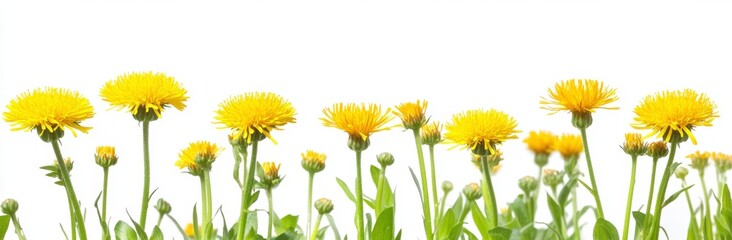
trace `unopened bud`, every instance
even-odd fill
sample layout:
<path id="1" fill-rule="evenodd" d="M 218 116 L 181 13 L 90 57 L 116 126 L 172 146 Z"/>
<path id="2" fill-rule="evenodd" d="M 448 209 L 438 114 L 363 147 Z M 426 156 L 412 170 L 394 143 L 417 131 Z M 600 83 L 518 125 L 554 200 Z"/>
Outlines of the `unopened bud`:
<path id="1" fill-rule="evenodd" d="M 2 213 L 13 216 L 17 211 L 19 206 L 16 200 L 12 199 L 5 199 L 0 206 Z"/>
<path id="2" fill-rule="evenodd" d="M 334 206 L 331 200 L 324 198 L 320 198 L 314 203 L 314 207 L 318 210 L 319 214 L 328 214 L 333 210 Z"/>
<path id="3" fill-rule="evenodd" d="M 393 164 L 394 162 L 394 156 L 390 153 L 386 152 L 380 153 L 382 154 L 377 155 L 377 161 L 383 166 L 389 166 Z"/>

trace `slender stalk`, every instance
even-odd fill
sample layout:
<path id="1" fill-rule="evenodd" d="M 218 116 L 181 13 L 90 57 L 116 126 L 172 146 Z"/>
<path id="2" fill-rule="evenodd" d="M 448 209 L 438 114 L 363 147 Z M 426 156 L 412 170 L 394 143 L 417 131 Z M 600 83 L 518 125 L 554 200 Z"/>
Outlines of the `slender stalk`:
<path id="1" fill-rule="evenodd" d="M 696 220 L 696 216 L 688 191 L 684 191 L 685 196 L 690 214 L 691 220 L 690 224 L 693 224 L 692 230 L 694 235 L 696 239 L 700 239 L 701 237 L 698 231 L 698 226 L 699 226 Z M 682 188 L 686 188 L 687 186 L 685 179 L 682 179 Z"/>
<path id="2" fill-rule="evenodd" d="M 231 144 L 233 151 L 232 150 L 234 157 L 235 161 L 235 165 L 233 171 L 233 176 L 235 180 L 240 188 L 240 189 L 244 187 L 243 179 L 242 181 L 239 176 L 240 166 L 242 166 L 242 159 L 241 154 L 243 154 L 239 151 L 239 147 L 235 144 Z M 244 168 L 243 173 L 246 173 L 246 163 L 243 164 Z M 246 178 L 246 175 L 241 177 Z"/>
<path id="3" fill-rule="evenodd" d="M 435 160 L 434 149 L 434 145 L 428 145 L 429 147 L 430 166 L 431 174 L 432 193 L 434 209 L 435 218 L 434 219 L 434 227 L 438 226 L 439 205 L 436 179 Z"/>
<path id="4" fill-rule="evenodd" d="M 652 225 L 649 231 L 651 232 L 647 235 L 646 239 L 658 239 L 659 235 L 660 228 L 660 224 L 662 209 L 663 202 L 665 201 L 665 195 L 670 177 L 672 173 L 671 166 L 673 164 L 676 151 L 678 143 L 671 143 L 668 160 L 660 184 L 658 193 L 656 198 L 656 202 L 654 210 L 654 220 Z"/>
<path id="5" fill-rule="evenodd" d="M 208 231 L 208 226 L 212 221 L 212 213 L 211 192 L 210 179 L 210 175 L 208 171 L 204 170 L 200 176 L 201 186 L 202 208 L 202 223 L 200 227 L 202 228 L 202 237 L 207 238 L 211 235 Z"/>
<path id="6" fill-rule="evenodd" d="M 539 183 L 537 186 L 536 190 L 534 191 L 534 195 L 532 198 L 532 209 L 533 209 L 531 217 L 532 223 L 535 219 L 536 213 L 538 210 L 538 199 L 539 197 L 542 179 L 543 173 L 543 166 L 540 166 L 538 175 L 537 180 Z"/>
<path id="7" fill-rule="evenodd" d="M 655 184 L 656 169 L 657 167 L 658 158 L 654 156 L 653 161 L 653 163 L 651 176 L 650 187 L 646 208 L 645 216 L 648 216 L 650 213 L 652 202 Z"/>
<path id="8" fill-rule="evenodd" d="M 529 217 L 530 219 L 531 225 L 533 225 L 534 219 L 534 212 L 535 214 L 534 203 L 533 201 L 534 197 L 530 192 L 526 191 L 522 194 L 524 194 L 524 197 L 527 209 L 530 215 Z"/>
<path id="9" fill-rule="evenodd" d="M 11 214 L 10 216 L 15 228 L 15 232 L 18 237 L 19 240 L 26 240 L 26 238 L 23 233 L 21 226 L 15 214 Z"/>
<path id="10" fill-rule="evenodd" d="M 307 212 L 307 218 L 306 233 L 310 232 L 311 228 L 312 210 L 314 208 L 312 203 L 313 187 L 314 177 L 314 173 L 310 171 L 309 176 L 308 187 Z"/>
<path id="11" fill-rule="evenodd" d="M 315 240 L 317 236 L 318 231 L 321 220 L 323 216 L 322 214 L 319 214 L 316 220 L 315 227 L 313 230 L 309 239 L 311 240 Z"/>
<path id="12" fill-rule="evenodd" d="M 160 215 L 159 213 L 159 217 L 157 221 L 155 226 L 158 227 L 159 227 L 164 216 L 165 215 L 161 213 Z"/>
<path id="13" fill-rule="evenodd" d="M 718 190 L 717 195 L 721 198 L 724 188 L 724 184 L 725 184 L 727 180 L 726 173 L 719 168 L 717 168 L 717 178 Z M 718 215 L 721 214 L 722 204 L 717 204 L 717 211 L 716 211 Z"/>
<path id="14" fill-rule="evenodd" d="M 483 195 L 486 210 L 489 220 L 491 224 L 489 227 L 491 229 L 496 227 L 498 222 L 498 215 L 496 203 L 495 195 L 490 174 L 490 168 L 488 160 L 488 155 L 481 155 L 481 163 L 483 178 L 483 180 L 486 185 L 483 189 L 487 189 L 487 195 L 485 192 Z"/>
<path id="15" fill-rule="evenodd" d="M 469 212 L 471 212 L 472 206 L 472 204 L 476 204 L 474 200 L 468 200 L 465 205 L 461 214 L 460 218 L 457 223 L 460 224 L 464 224 L 466 217 Z"/>
<path id="16" fill-rule="evenodd" d="M 363 199 L 362 187 L 361 160 L 361 151 L 356 151 L 356 168 L 357 172 L 356 181 L 356 216 L 357 238 L 359 240 L 364 240 L 365 238 L 364 220 Z"/>
<path id="17" fill-rule="evenodd" d="M 704 207 L 705 209 L 704 218 L 702 221 L 706 223 L 708 218 L 711 218 L 710 203 L 709 189 L 707 187 L 706 182 L 704 176 L 704 169 L 700 169 L 699 171 L 699 175 L 703 190 L 703 193 L 705 202 Z M 713 236 L 709 235 L 711 232 L 711 228 L 704 227 L 704 230 L 701 231 L 705 234 L 705 239 L 713 239 Z M 711 223 L 711 220 L 707 222 Z"/>
<path id="18" fill-rule="evenodd" d="M 375 205 L 376 215 L 377 219 L 383 209 L 382 203 L 384 195 L 384 184 L 386 177 L 385 178 L 386 165 L 381 165 L 381 169 L 377 180 L 377 193 L 376 198 L 374 203 Z"/>
<path id="19" fill-rule="evenodd" d="M 426 238 L 428 240 L 433 240 L 432 222 L 432 218 L 430 212 L 430 196 L 429 194 L 424 156 L 422 148 L 422 143 L 419 128 L 414 128 L 413 131 L 416 146 L 420 169 L 421 182 L 422 194 L 423 203 L 422 203 L 424 218 L 424 223 Z"/>
<path id="20" fill-rule="evenodd" d="M 274 215 L 273 206 L 272 193 L 272 189 L 268 187 L 267 189 L 266 187 L 266 192 L 268 203 L 268 212 L 269 216 L 268 220 L 268 224 L 267 239 L 271 239 L 272 237 L 272 231 Z"/>
<path id="21" fill-rule="evenodd" d="M 139 224 L 145 230 L 147 213 L 149 201 L 150 175 L 150 165 L 149 142 L 149 121 L 147 120 L 142 121 L 143 125 L 143 142 L 144 172 L 143 187 L 141 209 Z"/>
<path id="22" fill-rule="evenodd" d="M 242 190 L 242 197 L 240 213 L 240 217 L 238 222 L 237 235 L 236 234 L 237 240 L 243 240 L 246 233 L 246 221 L 249 210 L 249 203 L 253 186 L 256 166 L 256 161 L 258 145 L 258 141 L 254 140 L 252 143 L 252 151 L 251 158 L 248 170 L 248 174 L 245 176 L 246 180 L 244 183 L 244 187 Z"/>
<path id="23" fill-rule="evenodd" d="M 579 128 L 580 130 L 584 146 L 585 158 L 587 162 L 588 171 L 590 178 L 593 191 L 593 196 L 597 206 L 598 212 L 598 218 L 604 218 L 604 213 L 601 202 L 599 190 L 596 183 L 593 167 L 591 160 L 589 148 L 587 139 L 586 128 Z"/>
<path id="24" fill-rule="evenodd" d="M 71 238 L 72 240 L 76 240 L 77 238 L 77 229 L 76 225 L 74 209 L 73 205 L 73 201 L 68 194 L 68 190 L 67 192 L 67 199 L 69 210 L 70 222 L 71 234 Z"/>
<path id="25" fill-rule="evenodd" d="M 103 174 L 104 174 L 103 178 L 103 182 L 102 211 L 102 218 L 105 222 L 107 220 L 106 216 L 107 205 L 108 185 L 108 173 L 109 167 L 103 167 Z"/>
<path id="26" fill-rule="evenodd" d="M 440 204 L 439 210 L 436 214 L 437 218 L 437 222 L 438 224 L 441 220 L 442 219 L 445 206 L 446 199 L 447 201 L 448 192 L 444 192 L 444 193 L 441 199 Z"/>
<path id="27" fill-rule="evenodd" d="M 85 240 L 87 239 L 85 226 L 83 217 L 80 210 L 79 203 L 76 196 L 69 174 L 61 153 L 59 145 L 58 140 L 53 140 L 55 141 L 51 141 L 57 160 L 61 176 L 64 180 L 63 182 L 69 199 L 73 208 L 73 213 L 75 217 L 75 221 L 71 221 L 77 223 L 76 227 L 78 228 L 79 236 L 80 240 Z"/>
<path id="28" fill-rule="evenodd" d="M 572 203 L 572 210 L 573 216 L 572 221 L 573 225 L 574 233 L 577 237 L 580 240 L 581 236 L 579 224 L 578 205 L 577 200 L 576 186 L 572 188 L 572 196 L 573 194 Z"/>
<path id="29" fill-rule="evenodd" d="M 628 194 L 627 198 L 625 215 L 623 233 L 623 240 L 627 240 L 628 238 L 628 233 L 630 217 L 631 208 L 634 191 L 635 180 L 636 174 L 637 156 L 636 155 L 632 155 L 632 163 L 631 176 L 629 186 Z"/>

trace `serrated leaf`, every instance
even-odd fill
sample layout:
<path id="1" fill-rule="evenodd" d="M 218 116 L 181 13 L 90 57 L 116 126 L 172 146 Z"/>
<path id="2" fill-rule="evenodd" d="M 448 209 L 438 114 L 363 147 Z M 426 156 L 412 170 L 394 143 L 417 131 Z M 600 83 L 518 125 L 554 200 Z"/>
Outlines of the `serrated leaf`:
<path id="1" fill-rule="evenodd" d="M 593 230 L 593 239 L 598 240 L 619 240 L 619 237 L 618 232 L 616 228 L 613 224 L 606 220 L 601 218 L 598 218 L 595 224 L 595 226 Z"/>
<path id="2" fill-rule="evenodd" d="M 680 194 L 694 186 L 695 185 L 690 185 L 676 192 L 667 198 L 664 202 L 662 206 L 662 208 L 665 207 L 676 199 Z"/>
<path id="3" fill-rule="evenodd" d="M 137 240 L 137 234 L 133 228 L 124 222 L 119 220 L 115 226 L 115 235 L 117 240 Z"/>

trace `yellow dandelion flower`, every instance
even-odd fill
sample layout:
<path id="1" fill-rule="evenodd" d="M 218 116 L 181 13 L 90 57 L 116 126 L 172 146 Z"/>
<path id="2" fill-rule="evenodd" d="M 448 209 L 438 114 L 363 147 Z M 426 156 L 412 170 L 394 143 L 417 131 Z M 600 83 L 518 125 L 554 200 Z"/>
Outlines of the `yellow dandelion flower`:
<path id="1" fill-rule="evenodd" d="M 666 91 L 647 96 L 634 110 L 637 116 L 633 119 L 637 122 L 631 125 L 637 129 L 649 129 L 653 131 L 645 137 L 655 135 L 667 142 L 683 142 L 687 137 L 691 139 L 695 146 L 697 142 L 691 131 L 698 126 L 712 126 L 712 121 L 718 117 L 716 110 L 716 106 L 705 94 L 701 94 L 689 89 L 684 90 L 670 91 Z M 679 139 L 671 139 L 676 135 Z"/>
<path id="2" fill-rule="evenodd" d="M 708 152 L 703 152 L 697 151 L 693 153 L 685 156 L 691 160 L 690 168 L 691 167 L 700 171 L 704 171 L 704 170 L 708 165 L 708 161 L 712 154 Z"/>
<path id="3" fill-rule="evenodd" d="M 88 119 L 94 116 L 94 110 L 88 99 L 82 96 L 77 91 L 50 87 L 46 88 L 40 88 L 30 91 L 21 94 L 10 102 L 7 106 L 8 111 L 3 113 L 4 120 L 12 126 L 12 131 L 26 130 L 28 131 L 35 130 L 43 137 L 44 134 L 49 133 L 56 135 L 55 140 L 63 136 L 63 131 L 69 129 L 76 137 L 76 130 L 86 133 L 91 127 L 80 126 L 81 121 Z"/>
<path id="4" fill-rule="evenodd" d="M 426 108 L 429 102 L 422 100 L 418 100 L 415 102 L 410 102 L 402 103 L 396 106 L 396 110 L 392 113 L 400 118 L 403 124 L 406 129 L 418 129 L 427 123 L 428 119 L 426 116 Z"/>
<path id="5" fill-rule="evenodd" d="M 442 140 L 442 125 L 438 122 L 432 122 L 421 127 L 421 138 L 423 142 L 423 144 L 430 145 L 435 145 L 441 142 Z"/>
<path id="6" fill-rule="evenodd" d="M 107 81 L 100 91 L 100 96 L 113 107 L 119 109 L 126 109 L 139 121 L 151 121 L 161 117 L 161 114 L 166 107 L 172 106 L 181 111 L 187 106 L 183 103 L 188 99 L 187 92 L 174 78 L 163 73 L 145 72 L 133 72 L 120 75 L 115 80 Z"/>
<path id="7" fill-rule="evenodd" d="M 182 150 L 179 154 L 179 158 L 175 164 L 179 169 L 186 168 L 190 170 L 192 174 L 196 175 L 200 170 L 210 170 L 211 165 L 215 160 L 223 149 L 218 146 L 214 143 L 211 143 L 207 141 L 199 141 L 190 143 L 188 147 Z"/>
<path id="8" fill-rule="evenodd" d="M 351 139 L 359 139 L 365 142 L 373 133 L 390 129 L 394 126 L 384 126 L 394 118 L 389 114 L 390 110 L 382 111 L 381 106 L 374 104 L 360 104 L 350 103 L 346 104 L 340 103 L 336 103 L 332 107 L 323 109 L 325 117 L 320 118 L 324 126 L 329 127 L 333 127 L 345 131 Z"/>
<path id="9" fill-rule="evenodd" d="M 282 126 L 297 121 L 294 117 L 296 113 L 294 108 L 291 103 L 277 94 L 271 93 L 254 92 L 231 97 L 220 104 L 219 108 L 216 112 L 216 124 L 223 124 L 226 128 L 230 128 L 234 131 L 233 135 L 233 139 L 246 139 L 249 144 L 253 140 L 258 141 L 265 137 L 269 138 L 273 143 L 277 143 L 270 133 L 273 130 L 280 130 Z"/>
<path id="10" fill-rule="evenodd" d="M 548 131 L 530 131 L 529 136 L 524 139 L 524 143 L 526 143 L 529 150 L 530 150 L 535 154 L 541 154 L 550 155 L 553 151 L 553 146 L 556 139 L 555 135 Z"/>
<path id="11" fill-rule="evenodd" d="M 312 150 L 308 150 L 301 154 L 302 158 L 301 164 L 303 168 L 309 172 L 315 173 L 322 171 L 325 167 L 325 161 L 327 156 L 323 153 L 316 152 Z"/>
<path id="12" fill-rule="evenodd" d="M 621 147 L 626 154 L 637 156 L 642 155 L 646 153 L 648 149 L 648 144 L 644 142 L 641 134 L 637 133 L 625 133 L 625 141 Z"/>
<path id="13" fill-rule="evenodd" d="M 189 237 L 194 237 L 195 232 L 194 225 L 192 223 L 188 223 L 186 226 L 185 231 L 184 229 L 185 234 Z"/>
<path id="14" fill-rule="evenodd" d="M 116 164 L 118 159 L 118 155 L 117 157 L 115 147 L 111 146 L 98 146 L 96 149 L 95 160 L 97 164 L 103 167 L 108 167 Z"/>
<path id="15" fill-rule="evenodd" d="M 598 80 L 582 79 L 569 79 L 555 84 L 554 89 L 548 88 L 549 98 L 543 97 L 539 104 L 545 105 L 540 108 L 552 111 L 551 114 L 566 110 L 575 113 L 585 114 L 595 112 L 596 109 L 619 109 L 616 107 L 606 107 L 604 106 L 618 100 L 615 94 L 616 90 L 608 87 Z"/>
<path id="16" fill-rule="evenodd" d="M 556 149 L 565 160 L 569 159 L 572 157 L 578 157 L 582 153 L 583 149 L 583 144 L 581 136 L 574 134 L 563 134 L 558 137 L 555 143 L 553 148 Z"/>
<path id="17" fill-rule="evenodd" d="M 473 153 L 481 155 L 492 154 L 496 153 L 495 145 L 503 142 L 509 139 L 515 139 L 518 137 L 514 134 L 521 132 L 516 130 L 517 124 L 516 120 L 512 117 L 503 112 L 494 109 L 486 110 L 480 109 L 478 110 L 471 110 L 458 114 L 453 115 L 452 121 L 446 125 L 446 132 L 444 136 L 445 142 L 464 146 L 471 149 Z"/>
<path id="18" fill-rule="evenodd" d="M 260 179 L 262 184 L 267 188 L 273 188 L 279 185 L 282 179 L 283 178 L 279 175 L 279 171 L 282 164 L 277 164 L 273 162 L 263 162 L 261 166 L 262 168 L 262 175 L 260 175 Z"/>

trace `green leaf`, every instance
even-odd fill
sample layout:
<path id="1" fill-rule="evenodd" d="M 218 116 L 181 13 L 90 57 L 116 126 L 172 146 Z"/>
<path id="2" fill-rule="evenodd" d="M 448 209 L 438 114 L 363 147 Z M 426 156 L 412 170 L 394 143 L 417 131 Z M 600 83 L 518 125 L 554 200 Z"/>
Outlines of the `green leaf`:
<path id="1" fill-rule="evenodd" d="M 676 199 L 680 194 L 694 186 L 695 185 L 690 185 L 678 191 L 667 198 L 664 202 L 662 206 L 662 208 L 665 207 Z"/>
<path id="2" fill-rule="evenodd" d="M 489 225 L 488 221 L 481 211 L 477 205 L 478 204 L 468 204 L 471 205 L 471 211 L 474 222 L 476 226 L 476 227 L 481 235 L 482 239 L 490 239 L 489 232 Z"/>
<path id="3" fill-rule="evenodd" d="M 646 217 L 644 213 L 639 211 L 633 211 L 632 214 L 633 217 L 635 222 L 635 226 L 636 232 L 643 231 Z"/>
<path id="4" fill-rule="evenodd" d="M 143 227 L 142 227 L 136 222 L 135 222 L 129 214 L 129 212 L 127 212 L 127 214 L 133 224 L 134 227 L 137 232 L 138 237 L 143 240 L 147 240 L 148 238 L 145 232 Z"/>
<path id="5" fill-rule="evenodd" d="M 440 221 L 438 226 L 437 227 L 437 232 L 438 234 L 437 239 L 443 239 L 447 238 L 452 230 L 453 227 L 457 227 L 462 228 L 462 223 L 458 224 L 455 223 L 458 221 L 456 216 L 452 213 L 452 208 L 450 208 L 445 215 Z"/>
<path id="6" fill-rule="evenodd" d="M 195 239 L 201 239 L 200 236 L 201 236 L 200 234 L 198 221 L 197 214 L 197 209 L 196 205 L 198 204 L 194 204 L 193 210 L 192 223 L 194 227 L 194 235 Z"/>
<path id="7" fill-rule="evenodd" d="M 336 223 L 333 218 L 330 214 L 326 214 L 326 216 L 331 227 L 332 231 L 333 231 L 335 240 L 341 240 L 341 238 L 339 232 L 337 228 Z"/>
<path id="8" fill-rule="evenodd" d="M 524 202 L 522 195 L 520 195 L 516 197 L 516 198 L 513 202 L 509 203 L 509 207 L 512 212 L 516 214 L 516 218 L 517 218 L 520 225 L 523 226 L 527 225 L 531 223 L 531 221 L 527 207 L 527 206 Z"/>
<path id="9" fill-rule="evenodd" d="M 595 224 L 595 226 L 593 230 L 593 239 L 598 240 L 619 240 L 619 237 L 618 232 L 616 228 L 613 224 L 606 220 L 601 218 L 598 218 Z"/>
<path id="10" fill-rule="evenodd" d="M 402 230 L 399 230 L 399 231 L 396 237 L 395 236 L 395 240 L 401 240 Z"/>
<path id="11" fill-rule="evenodd" d="M 730 196 L 730 191 L 727 184 L 725 184 L 723 189 L 722 198 L 722 208 L 732 209 L 732 200 Z"/>
<path id="12" fill-rule="evenodd" d="M 500 227 L 496 227 L 496 228 L 490 230 L 489 233 L 491 239 L 496 240 L 510 240 L 511 238 L 512 231 L 508 229 Z"/>
<path id="13" fill-rule="evenodd" d="M 555 201 L 552 197 L 547 194 L 547 203 L 554 223 L 557 224 L 564 224 L 564 211 L 562 207 L 557 203 Z"/>
<path id="14" fill-rule="evenodd" d="M 272 224 L 274 225 L 276 234 L 279 235 L 288 231 L 292 231 L 294 232 L 297 226 L 298 216 L 288 215 L 287 215 L 281 219 L 277 218 L 275 213 L 274 223 Z"/>
<path id="15" fill-rule="evenodd" d="M 478 240 L 477 236 L 471 232 L 467 229 L 464 228 L 463 231 L 463 233 L 467 236 L 469 240 Z"/>
<path id="16" fill-rule="evenodd" d="M 248 207 L 250 207 L 258 200 L 260 193 L 260 191 L 254 191 L 250 196 L 249 200 Z"/>
<path id="17" fill-rule="evenodd" d="M 591 195 L 595 195 L 595 191 L 587 184 L 583 181 L 579 179 L 577 180 Z"/>
<path id="18" fill-rule="evenodd" d="M 4 216 L 0 216 L 0 239 L 4 239 L 4 237 L 9 227 L 10 220 L 11 220 L 10 216 L 6 215 L 2 215 Z"/>
<path id="19" fill-rule="evenodd" d="M 114 228 L 117 240 L 137 240 L 137 234 L 134 229 L 124 222 L 122 221 L 118 221 Z"/>
<path id="20" fill-rule="evenodd" d="M 338 184 L 350 200 L 355 203 L 356 200 L 355 199 L 354 195 L 351 191 L 348 186 L 345 182 L 338 178 L 336 178 L 336 180 Z"/>
<path id="21" fill-rule="evenodd" d="M 164 237 L 162 232 L 158 226 L 155 226 L 153 230 L 149 240 L 164 240 Z"/>
<path id="22" fill-rule="evenodd" d="M 563 187 L 558 196 L 557 201 L 559 205 L 564 207 L 565 206 L 569 203 L 568 199 L 572 189 L 574 188 L 578 180 L 574 177 L 572 177 Z"/>
<path id="23" fill-rule="evenodd" d="M 394 209 L 390 207 L 385 209 L 378 217 L 376 221 L 373 229 L 371 235 L 371 239 L 375 239 L 382 240 L 380 239 L 389 240 L 394 239 Z"/>
<path id="24" fill-rule="evenodd" d="M 366 219 L 365 239 L 371 239 L 369 236 L 369 235 L 372 231 L 373 227 L 372 217 L 370 213 L 366 213 L 365 215 Z"/>
<path id="25" fill-rule="evenodd" d="M 410 173 L 415 184 L 417 190 L 419 194 L 421 204 L 422 203 L 424 203 L 424 201 L 422 198 L 422 194 L 420 186 L 419 181 L 412 168 L 410 167 L 409 166 Z"/>

